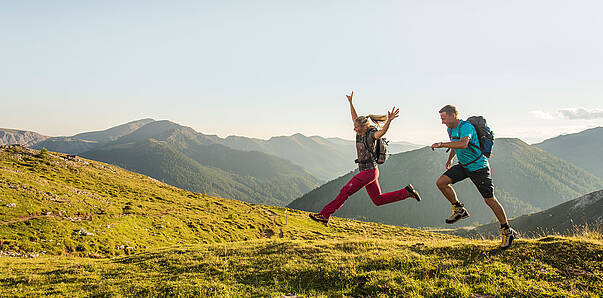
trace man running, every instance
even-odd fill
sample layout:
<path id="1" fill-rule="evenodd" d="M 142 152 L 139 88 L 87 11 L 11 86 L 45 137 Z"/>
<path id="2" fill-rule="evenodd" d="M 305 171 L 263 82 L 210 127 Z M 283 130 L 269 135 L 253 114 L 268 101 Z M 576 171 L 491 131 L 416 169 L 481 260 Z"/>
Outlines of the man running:
<path id="1" fill-rule="evenodd" d="M 452 215 L 444 221 L 451 224 L 461 219 L 469 217 L 469 213 L 464 206 L 457 198 L 456 194 L 451 184 L 470 178 L 480 193 L 499 221 L 501 228 L 502 242 L 500 246 L 503 249 L 510 247 L 513 240 L 517 237 L 517 233 L 508 224 L 506 215 L 504 210 L 494 195 L 494 187 L 492 182 L 488 160 L 481 152 L 479 141 L 475 128 L 471 123 L 458 118 L 458 112 L 455 106 L 450 105 L 446 105 L 439 111 L 442 124 L 446 125 L 448 133 L 450 137 L 450 142 L 443 142 L 435 143 L 431 146 L 432 150 L 436 148 L 451 148 L 448 160 L 445 165 L 447 170 L 437 181 L 436 185 L 452 205 Z M 452 166 L 452 159 L 457 156 L 459 164 Z"/>

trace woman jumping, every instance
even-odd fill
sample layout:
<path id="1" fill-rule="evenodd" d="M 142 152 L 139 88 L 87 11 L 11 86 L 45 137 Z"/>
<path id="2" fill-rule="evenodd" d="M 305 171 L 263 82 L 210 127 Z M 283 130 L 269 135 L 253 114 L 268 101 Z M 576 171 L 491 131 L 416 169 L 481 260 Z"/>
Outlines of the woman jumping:
<path id="1" fill-rule="evenodd" d="M 381 138 L 388 130 L 392 120 L 398 117 L 399 109 L 394 108 L 388 113 L 387 117 L 374 115 L 364 116 L 358 116 L 352 103 L 353 91 L 350 95 L 346 95 L 350 105 L 352 118 L 356 135 L 356 146 L 360 173 L 354 176 L 341 190 L 338 196 L 331 202 L 324 207 L 320 213 L 311 213 L 309 218 L 327 225 L 331 215 L 337 211 L 352 194 L 365 187 L 373 203 L 378 206 L 406 199 L 411 196 L 418 201 L 422 200 L 419 194 L 411 184 L 400 190 L 382 194 L 378 180 L 379 173 L 377 165 L 373 157 L 376 140 Z M 375 126 L 370 126 L 369 118 L 380 127 L 380 123 L 385 122 L 382 128 L 378 130 Z"/>

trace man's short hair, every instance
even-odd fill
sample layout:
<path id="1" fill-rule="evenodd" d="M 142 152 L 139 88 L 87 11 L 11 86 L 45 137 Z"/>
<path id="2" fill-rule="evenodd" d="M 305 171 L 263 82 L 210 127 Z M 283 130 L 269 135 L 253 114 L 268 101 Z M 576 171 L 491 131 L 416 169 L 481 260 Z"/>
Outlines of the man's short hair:
<path id="1" fill-rule="evenodd" d="M 458 111 L 456 107 L 452 105 L 447 105 L 445 106 L 439 110 L 439 113 L 445 112 L 448 115 L 455 114 L 453 115 L 458 115 Z"/>

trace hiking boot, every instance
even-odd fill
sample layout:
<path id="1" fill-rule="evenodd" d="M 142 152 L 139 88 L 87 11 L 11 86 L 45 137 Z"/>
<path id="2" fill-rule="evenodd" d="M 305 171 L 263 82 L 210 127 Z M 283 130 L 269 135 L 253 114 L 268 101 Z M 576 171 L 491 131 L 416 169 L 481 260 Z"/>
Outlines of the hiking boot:
<path id="1" fill-rule="evenodd" d="M 452 211 L 452 215 L 444 221 L 448 224 L 452 224 L 461 219 L 469 217 L 470 215 L 467 210 L 463 206 L 459 206 L 453 205 L 451 209 Z"/>
<path id="2" fill-rule="evenodd" d="M 327 226 L 328 224 L 329 219 L 323 216 L 322 214 L 318 213 L 310 213 L 309 216 L 312 220 L 319 222 Z"/>
<path id="3" fill-rule="evenodd" d="M 506 249 L 510 247 L 512 243 L 513 240 L 518 238 L 518 233 L 513 229 L 509 227 L 510 228 L 502 228 L 501 231 L 501 235 L 502 241 L 500 247 L 502 249 Z"/>
<path id="4" fill-rule="evenodd" d="M 405 188 L 411 197 L 412 197 L 418 202 L 422 201 L 421 200 L 420 194 L 416 191 L 412 185 L 413 184 L 409 184 L 409 185 L 405 187 Z"/>

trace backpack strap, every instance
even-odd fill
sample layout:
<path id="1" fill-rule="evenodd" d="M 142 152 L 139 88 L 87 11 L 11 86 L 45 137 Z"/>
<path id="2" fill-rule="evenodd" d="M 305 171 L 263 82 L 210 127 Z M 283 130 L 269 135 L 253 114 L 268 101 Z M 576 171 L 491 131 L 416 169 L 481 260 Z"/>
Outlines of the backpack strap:
<path id="1" fill-rule="evenodd" d="M 355 162 L 356 163 L 361 163 L 366 164 L 371 163 L 377 160 L 378 157 L 374 155 L 374 150 L 371 150 L 371 148 L 368 143 L 368 138 L 369 134 L 371 131 L 370 127 L 365 134 L 363 142 L 367 150 L 371 155 L 371 159 L 361 160 L 356 159 Z"/>
<path id="2" fill-rule="evenodd" d="M 466 166 L 473 163 L 477 161 L 484 155 L 480 147 L 472 143 L 470 137 L 470 140 L 468 144 L 468 148 L 469 148 L 475 153 L 479 153 L 479 155 L 477 158 L 470 162 L 465 164 L 458 162 L 462 166 Z M 467 123 L 471 123 L 469 122 L 464 120 L 459 124 L 458 128 L 459 132 L 459 137 L 460 137 L 460 130 L 463 124 Z M 448 129 L 449 138 L 452 139 L 456 139 L 460 140 L 460 138 L 455 138 L 452 137 L 452 129 Z M 449 149 L 445 152 L 449 152 L 450 148 Z M 476 134 L 477 136 L 477 132 L 476 130 Z"/>
<path id="3" fill-rule="evenodd" d="M 477 158 L 470 162 L 465 164 L 459 162 L 460 165 L 462 166 L 466 166 L 473 163 L 478 161 L 479 160 L 480 160 L 483 155 L 483 153 L 480 153 L 480 154 Z"/>

